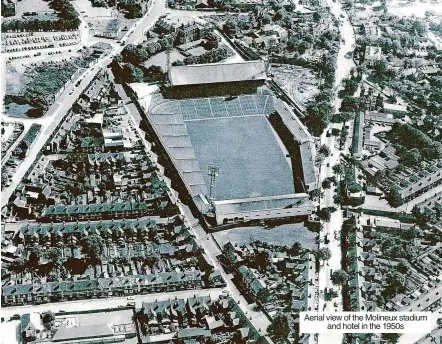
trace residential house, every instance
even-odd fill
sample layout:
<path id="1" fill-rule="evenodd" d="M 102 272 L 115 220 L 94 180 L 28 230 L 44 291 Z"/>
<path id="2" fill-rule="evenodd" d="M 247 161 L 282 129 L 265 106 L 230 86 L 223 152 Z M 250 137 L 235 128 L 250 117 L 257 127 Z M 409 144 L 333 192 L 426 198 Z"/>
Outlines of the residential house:
<path id="1" fill-rule="evenodd" d="M 20 321 L 20 335 L 24 342 L 30 342 L 35 341 L 39 333 L 44 330 L 41 318 L 39 313 L 34 312 L 30 313 L 25 313 L 21 316 Z"/>
<path id="2" fill-rule="evenodd" d="M 190 271 L 180 272 L 169 272 L 146 275 L 134 275 L 123 277 L 100 278 L 85 280 L 54 282 L 27 284 L 6 284 L 2 286 L 1 302 L 3 307 L 8 306 L 14 306 L 28 304 L 37 304 L 51 302 L 66 301 L 90 298 L 105 298 L 111 296 L 123 296 L 135 294 L 142 294 L 168 292 L 179 290 L 198 289 L 202 288 L 201 274 L 200 270 Z"/>

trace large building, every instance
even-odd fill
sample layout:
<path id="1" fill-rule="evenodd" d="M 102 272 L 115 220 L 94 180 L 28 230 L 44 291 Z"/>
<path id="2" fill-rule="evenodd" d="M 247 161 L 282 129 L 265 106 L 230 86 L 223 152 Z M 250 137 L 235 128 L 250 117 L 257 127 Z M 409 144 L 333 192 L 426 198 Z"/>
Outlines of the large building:
<path id="1" fill-rule="evenodd" d="M 177 34 L 176 39 L 178 43 L 179 44 L 183 44 L 200 39 L 201 37 L 201 30 L 199 26 L 195 23 L 188 23 L 187 25 L 183 24 L 175 30 Z"/>
<path id="2" fill-rule="evenodd" d="M 216 95 L 221 96 L 230 96 L 248 93 L 255 93 L 258 87 L 262 85 L 267 77 L 265 70 L 265 65 L 263 61 L 249 61 L 240 63 L 226 64 L 222 63 L 210 64 L 203 64 L 183 66 L 171 66 L 169 72 L 169 80 L 172 94 L 174 97 L 181 98 L 212 96 Z"/>
<path id="3" fill-rule="evenodd" d="M 197 207 L 202 213 L 215 218 L 217 224 L 308 215 L 313 213 L 314 207 L 307 193 L 316 188 L 315 147 L 311 136 L 293 112 L 280 100 L 268 94 L 255 94 L 226 98 L 220 97 L 166 101 L 151 107 L 148 118 L 184 182 Z M 283 125 L 289 127 L 288 133 L 294 142 L 296 156 L 291 158 L 292 153 L 282 143 L 267 116 L 275 113 L 280 114 L 284 119 Z"/>
<path id="4" fill-rule="evenodd" d="M 217 224 L 224 224 L 245 221 L 249 221 L 257 219 L 267 219 L 299 216 L 312 214 L 313 210 L 308 194 L 298 194 L 242 199 L 218 201 L 214 203 Z"/>
<path id="5" fill-rule="evenodd" d="M 2 0 L 1 10 L 3 18 L 4 17 L 16 16 L 16 3 L 10 0 Z"/>
<path id="6" fill-rule="evenodd" d="M 34 342 L 32 343 L 59 344 L 71 344 L 84 343 L 91 344 L 114 343 L 126 343 L 128 344 L 136 342 L 137 330 L 136 326 L 133 320 L 133 310 L 127 308 L 109 309 L 101 310 L 81 312 L 60 312 L 54 316 L 54 324 L 48 329 L 43 326 L 42 319 L 42 315 L 38 313 L 27 313 L 22 315 L 20 321 L 20 330 L 21 338 L 24 343 Z"/>

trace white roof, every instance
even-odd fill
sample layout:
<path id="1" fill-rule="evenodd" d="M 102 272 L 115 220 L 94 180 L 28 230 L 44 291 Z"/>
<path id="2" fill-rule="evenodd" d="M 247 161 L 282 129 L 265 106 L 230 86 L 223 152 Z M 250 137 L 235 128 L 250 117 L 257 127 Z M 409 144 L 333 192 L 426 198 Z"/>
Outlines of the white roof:
<path id="1" fill-rule="evenodd" d="M 405 112 L 407 111 L 407 107 L 403 105 L 398 104 L 394 104 L 384 103 L 384 110 L 388 110 L 399 111 Z"/>
<path id="2" fill-rule="evenodd" d="M 259 60 L 257 61 L 251 61 L 227 64 L 220 63 L 216 64 L 201 64 L 185 66 L 172 66 L 170 70 L 171 85 L 174 86 L 206 84 L 255 80 L 265 80 L 267 77 L 265 71 L 265 65 L 263 61 Z"/>

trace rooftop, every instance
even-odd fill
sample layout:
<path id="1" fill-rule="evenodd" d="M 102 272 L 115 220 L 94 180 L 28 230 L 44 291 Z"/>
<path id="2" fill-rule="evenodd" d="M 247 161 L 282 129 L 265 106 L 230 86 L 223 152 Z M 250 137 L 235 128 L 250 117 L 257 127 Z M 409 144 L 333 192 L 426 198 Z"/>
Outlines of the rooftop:
<path id="1" fill-rule="evenodd" d="M 63 327 L 59 328 L 51 340 L 55 342 L 61 341 L 74 340 L 94 338 L 103 337 L 109 337 L 114 335 L 114 333 L 110 327 L 104 323 L 100 325 L 85 326 L 75 327 Z"/>
<path id="2" fill-rule="evenodd" d="M 264 197 L 258 197 L 243 199 L 215 201 L 215 205 L 216 213 L 221 215 L 248 211 L 259 211 L 267 209 L 282 209 L 302 206 L 314 208 L 307 194 L 289 194 L 285 195 Z"/>
<path id="3" fill-rule="evenodd" d="M 249 61 L 247 62 L 229 64 L 206 64 L 183 66 L 172 66 L 170 71 L 171 79 L 170 81 L 172 86 L 194 85 L 201 84 L 208 84 L 228 82 L 235 82 L 253 80 L 266 80 L 265 66 L 263 61 Z"/>

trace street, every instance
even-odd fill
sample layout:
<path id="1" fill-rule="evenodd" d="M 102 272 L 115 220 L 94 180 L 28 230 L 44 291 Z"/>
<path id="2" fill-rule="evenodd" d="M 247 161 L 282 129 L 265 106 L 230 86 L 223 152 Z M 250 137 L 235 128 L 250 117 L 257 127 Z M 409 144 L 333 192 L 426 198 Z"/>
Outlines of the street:
<path id="1" fill-rule="evenodd" d="M 319 272 L 319 311 L 333 312 L 338 311 L 342 311 L 342 297 L 341 290 L 331 284 L 331 272 L 341 269 L 341 263 L 340 232 L 343 220 L 341 208 L 335 205 L 333 199 L 335 186 L 331 188 L 324 190 L 324 196 L 321 200 L 321 207 L 334 207 L 338 209 L 331 214 L 330 222 L 325 222 L 323 231 L 320 234 L 320 248 L 325 247 L 331 250 L 331 256 L 330 260 L 322 265 Z M 352 50 L 355 43 L 355 35 L 347 15 L 339 1 L 327 0 L 332 12 L 342 23 L 340 29 L 342 40 L 337 60 L 337 67 L 335 79 L 335 91 L 334 114 L 339 110 L 341 100 L 337 97 L 337 92 L 343 79 L 349 76 L 351 68 L 354 66 L 353 60 L 345 57 L 346 54 Z M 328 146 L 332 154 L 324 160 L 320 175 L 320 183 L 326 178 L 334 175 L 332 169 L 333 165 L 338 164 L 341 151 L 335 145 L 334 136 L 326 137 L 327 129 L 321 137 L 321 144 Z M 341 344 L 343 339 L 343 334 L 318 334 L 318 343 L 332 343 Z M 329 289 L 332 288 L 339 293 L 337 297 L 328 302 L 324 300 L 325 288 Z M 325 244 L 325 238 L 329 240 Z"/>

